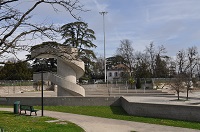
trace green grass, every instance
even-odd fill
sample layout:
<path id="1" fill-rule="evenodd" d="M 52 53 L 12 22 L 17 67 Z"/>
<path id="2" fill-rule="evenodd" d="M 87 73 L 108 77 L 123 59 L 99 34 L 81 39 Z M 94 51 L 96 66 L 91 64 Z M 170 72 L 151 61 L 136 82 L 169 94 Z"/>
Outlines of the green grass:
<path id="1" fill-rule="evenodd" d="M 181 127 L 186 128 L 199 129 L 200 131 L 200 123 L 196 122 L 191 122 L 175 120 L 164 119 L 152 118 L 143 117 L 131 116 L 126 113 L 123 109 L 122 107 L 116 107 L 98 106 L 45 106 L 44 109 L 47 110 L 63 112 L 78 114 L 93 116 L 100 117 L 116 119 L 123 120 L 141 122 L 153 124 L 158 124 L 163 125 Z"/>
<path id="2" fill-rule="evenodd" d="M 57 120 L 56 119 L 48 117 L 29 116 L 21 115 L 14 115 L 13 113 L 9 112 L 0 111 L 0 130 L 2 129 L 6 132 L 23 132 L 27 131 L 36 132 L 61 132 L 65 131 L 72 132 L 84 132 L 84 130 L 78 126 L 72 123 L 64 121 L 60 122 L 53 122 L 49 123 L 45 121 L 55 120 Z"/>
<path id="3" fill-rule="evenodd" d="M 165 119 L 151 118 L 143 117 L 131 116 L 126 113 L 123 109 L 122 107 L 117 107 L 99 106 L 45 106 L 44 109 L 45 110 L 57 111 L 62 112 L 78 114 L 85 115 L 100 117 L 115 119 L 131 121 L 142 122 L 146 123 L 163 125 L 180 127 L 187 128 L 197 129 L 200 130 L 200 123 L 196 122 L 191 122 L 175 120 Z M 34 106 L 34 108 L 39 109 L 41 108 L 38 106 Z M 8 106 L 2 106 L 1 104 L 1 107 L 10 107 Z M 0 129 L 2 125 L 1 126 L 1 121 L 0 122 Z M 1 119 L 1 114 L 0 116 L 0 121 Z M 30 116 L 27 117 L 30 118 Z M 14 114 L 13 116 L 15 117 Z M 12 105 L 11 107 L 13 107 Z M 18 117 L 17 115 L 16 117 Z"/>

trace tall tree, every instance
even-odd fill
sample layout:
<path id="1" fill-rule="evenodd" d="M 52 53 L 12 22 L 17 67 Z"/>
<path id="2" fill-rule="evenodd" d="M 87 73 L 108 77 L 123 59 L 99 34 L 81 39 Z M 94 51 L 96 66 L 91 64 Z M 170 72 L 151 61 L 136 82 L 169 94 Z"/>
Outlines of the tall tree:
<path id="1" fill-rule="evenodd" d="M 25 62 L 20 62 L 20 61 L 15 63 L 9 62 L 8 62 L 1 68 L 0 73 L 0 80 L 31 80 L 32 78 L 32 68 L 31 68 L 29 63 Z"/>
<path id="2" fill-rule="evenodd" d="M 130 40 L 126 39 L 122 40 L 120 45 L 118 49 L 117 50 L 117 54 L 123 57 L 125 65 L 128 67 L 129 71 L 128 70 L 129 74 L 129 75 L 125 77 L 128 78 L 130 85 L 131 83 L 131 88 L 132 88 L 134 80 L 133 78 L 134 76 L 133 72 L 134 60 L 134 53 L 133 55 L 134 50 L 132 46 L 132 42 Z"/>
<path id="3" fill-rule="evenodd" d="M 88 49 L 92 48 L 96 48 L 96 46 L 92 41 L 96 39 L 95 34 L 93 30 L 88 28 L 88 24 L 83 22 L 81 22 L 77 21 L 79 22 L 74 22 L 66 24 L 61 27 L 61 33 L 63 37 L 65 40 L 64 44 L 67 45 L 72 46 L 70 47 L 78 48 L 79 53 L 80 55 L 85 53 L 88 54 L 94 54 L 91 49 L 90 53 Z"/>
<path id="4" fill-rule="evenodd" d="M 120 45 L 118 49 L 117 50 L 117 54 L 123 57 L 126 63 L 129 68 L 130 74 L 133 70 L 134 60 L 134 53 L 133 55 L 134 50 L 132 46 L 132 42 L 130 40 L 126 39 L 125 39 L 123 40 L 122 40 Z"/>
<path id="5" fill-rule="evenodd" d="M 155 57 L 156 55 L 154 45 L 152 41 L 149 46 L 150 47 L 146 47 L 146 52 L 149 56 L 150 60 L 149 58 L 150 64 L 150 70 L 152 75 L 154 75 L 154 71 L 155 61 Z"/>
<path id="6" fill-rule="evenodd" d="M 79 22 L 74 22 L 66 24 L 61 27 L 61 32 L 62 36 L 65 40 L 66 41 L 62 44 L 68 45 L 71 47 L 77 48 L 78 50 L 78 54 L 79 58 L 83 60 L 85 63 L 86 75 L 87 75 L 91 72 L 90 70 L 91 68 L 89 67 L 93 66 L 94 62 L 94 59 L 96 59 L 96 56 L 92 49 L 92 48 L 96 48 L 96 46 L 92 41 L 96 39 L 94 31 L 92 29 L 88 28 L 88 24 L 83 22 L 77 21 Z"/>
<path id="7" fill-rule="evenodd" d="M 193 77 L 194 73 L 194 70 L 197 65 L 197 61 L 195 60 L 198 60 L 198 52 L 197 47 L 193 46 L 193 47 L 187 49 L 187 61 L 188 63 L 186 69 L 188 71 L 186 71 L 188 75 L 187 78 L 189 79 L 186 79 L 186 84 L 187 88 L 186 86 L 187 90 L 186 88 L 187 93 L 186 97 L 187 101 L 189 97 L 189 90 L 191 89 L 192 83 L 192 79 L 194 76 Z"/>
<path id="8" fill-rule="evenodd" d="M 178 68 L 178 73 L 180 74 L 184 73 L 186 64 L 186 57 L 185 52 L 186 51 L 182 50 L 178 52 L 176 56 L 176 60 Z"/>
<path id="9" fill-rule="evenodd" d="M 159 78 L 163 78 L 168 77 L 169 69 L 168 69 L 166 61 L 161 58 L 160 54 L 158 54 L 157 56 L 156 54 L 155 65 L 155 70 L 154 68 L 155 72 L 154 71 L 155 76 L 153 77 Z"/>
<path id="10" fill-rule="evenodd" d="M 147 55 L 148 54 L 140 53 L 142 52 L 138 52 L 134 55 L 136 56 L 135 75 L 136 78 L 150 78 L 151 76 L 150 66 L 149 59 Z"/>
<path id="11" fill-rule="evenodd" d="M 176 70 L 177 72 L 176 68 L 176 64 L 175 59 L 174 61 L 171 57 L 171 60 L 169 62 L 169 77 L 171 78 L 176 76 L 177 73 Z"/>
<path id="12" fill-rule="evenodd" d="M 57 35 L 54 33 L 58 31 L 57 29 L 58 29 L 55 25 L 42 22 L 35 23 L 37 22 L 34 21 L 33 12 L 38 9 L 36 8 L 41 5 L 50 6 L 49 11 L 52 6 L 53 10 L 57 12 L 62 8 L 64 9 L 71 14 L 74 18 L 79 19 L 74 14 L 76 10 L 82 11 L 83 9 L 78 0 L 37 0 L 33 1 L 11 0 L 1 0 L 0 5 L 0 57 L 4 57 L 6 52 L 6 54 L 12 54 L 16 55 L 16 52 L 22 50 L 29 50 L 29 45 L 27 44 L 22 45 L 22 41 L 37 39 L 43 39 L 43 37 L 46 37 L 50 39 L 54 39 Z M 23 6 L 23 10 L 19 9 L 20 5 Z M 32 6 L 28 7 L 30 6 L 24 6 L 25 4 L 30 5 Z"/>
<path id="13" fill-rule="evenodd" d="M 115 56 L 107 58 L 106 61 L 107 59 L 106 63 L 107 61 L 106 66 L 107 64 L 107 69 L 111 69 L 112 67 L 117 65 L 120 64 L 127 64 L 127 63 L 122 56 L 118 55 L 115 55 Z"/>
<path id="14" fill-rule="evenodd" d="M 198 52 L 197 47 L 193 46 L 193 47 L 187 49 L 187 57 L 188 63 L 186 69 L 188 72 L 190 76 L 190 78 L 192 78 L 194 73 L 193 74 L 195 66 L 197 66 L 197 61 L 196 61 L 198 58 Z"/>
<path id="15" fill-rule="evenodd" d="M 156 72 L 155 68 L 156 64 L 156 57 L 160 56 L 161 58 L 165 57 L 164 55 L 166 52 L 166 50 L 164 46 L 162 45 L 160 46 L 156 49 L 152 41 L 149 46 L 147 46 L 145 50 L 147 55 L 149 56 L 149 60 L 148 58 L 150 65 L 150 70 L 153 78 L 154 77 L 156 76 Z"/>
<path id="16" fill-rule="evenodd" d="M 176 57 L 177 61 L 178 69 L 178 73 L 179 73 L 185 76 L 186 90 L 187 94 L 186 99 L 190 98 L 189 97 L 189 91 L 192 85 L 191 86 L 193 76 L 194 74 L 194 70 L 196 66 L 197 68 L 198 64 L 198 52 L 197 47 L 194 46 L 189 48 L 188 47 L 187 51 L 182 50 L 178 52 Z"/>

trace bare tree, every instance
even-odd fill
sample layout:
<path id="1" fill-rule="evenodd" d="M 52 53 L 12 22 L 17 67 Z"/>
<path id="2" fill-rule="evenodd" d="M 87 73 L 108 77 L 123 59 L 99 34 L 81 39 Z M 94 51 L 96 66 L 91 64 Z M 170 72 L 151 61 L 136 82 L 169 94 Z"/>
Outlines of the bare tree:
<path id="1" fill-rule="evenodd" d="M 127 66 L 128 66 L 129 70 L 129 80 L 133 80 L 133 76 L 132 71 L 133 73 L 134 58 L 134 53 L 133 55 L 134 50 L 132 46 L 132 42 L 130 40 L 126 39 L 124 39 L 123 41 L 122 39 L 120 46 L 117 50 L 117 55 L 119 55 L 123 57 L 124 61 L 125 61 Z M 132 84 L 131 82 L 131 89 L 133 85 Z"/>
<path id="2" fill-rule="evenodd" d="M 197 65 L 196 68 L 198 79 L 200 76 L 200 57 L 199 54 L 196 60 Z"/>
<path id="3" fill-rule="evenodd" d="M 155 50 L 153 42 L 151 42 L 149 46 L 150 47 L 146 47 L 146 52 L 149 56 L 150 60 L 149 59 L 150 63 L 150 68 L 151 66 L 150 70 L 153 76 L 154 72 L 154 66 L 156 54 L 155 55 Z"/>
<path id="4" fill-rule="evenodd" d="M 198 65 L 198 52 L 197 47 L 193 46 L 194 47 L 188 48 L 186 52 L 183 50 L 182 50 L 177 53 L 176 60 L 177 58 L 178 73 L 183 75 L 184 76 L 185 76 L 186 91 L 187 93 L 186 99 L 190 98 L 189 97 L 189 90 L 191 90 L 192 83 L 192 79 L 194 74 L 194 70 Z"/>
<path id="5" fill-rule="evenodd" d="M 145 77 L 149 78 L 151 77 L 151 73 L 150 68 L 149 58 L 147 54 L 139 52 L 136 52 L 135 55 L 135 59 L 136 57 L 135 62 L 135 66 L 134 66 L 136 71 L 135 72 L 136 77 L 139 78 L 147 78 Z"/>
<path id="6" fill-rule="evenodd" d="M 183 73 L 185 70 L 184 71 L 186 63 L 186 57 L 185 52 L 186 51 L 182 50 L 178 52 L 176 56 L 176 61 L 178 69 L 178 73 Z"/>
<path id="7" fill-rule="evenodd" d="M 51 25 L 42 22 L 40 23 L 34 23 L 33 18 L 33 12 L 38 9 L 37 8 L 38 6 L 46 4 L 46 6 L 50 5 L 54 11 L 58 12 L 62 7 L 64 9 L 71 14 L 74 18 L 79 19 L 74 13 L 76 12 L 74 11 L 83 11 L 82 6 L 79 2 L 78 0 L 37 0 L 33 1 L 13 0 L 2 0 L 0 3 L 0 55 L 2 58 L 5 54 L 5 53 L 9 54 L 13 54 L 16 55 L 16 52 L 20 50 L 27 50 L 28 48 L 28 44 L 24 44 L 24 45 L 21 43 L 27 40 L 32 40 L 40 38 L 46 37 L 52 40 L 53 39 L 58 36 L 56 36 L 56 32 L 60 29 L 53 24 L 49 24 Z M 19 9 L 19 5 L 24 2 L 28 2 L 32 4 L 33 5 L 29 8 L 23 7 L 23 11 Z"/>
<path id="8" fill-rule="evenodd" d="M 188 79 L 186 81 L 187 94 L 186 98 L 188 101 L 189 95 L 189 90 L 191 90 L 192 83 L 193 73 L 194 75 L 194 70 L 197 65 L 197 61 L 195 60 L 198 60 L 198 54 L 197 47 L 193 46 L 194 47 L 188 48 L 187 52 L 188 50 L 187 59 L 188 63 L 186 69 L 188 71 L 186 71 L 188 74 Z"/>
<path id="9" fill-rule="evenodd" d="M 157 48 L 159 49 L 155 49 L 155 47 L 152 41 L 149 45 L 150 46 L 147 46 L 145 50 L 147 55 L 148 55 L 149 59 L 148 58 L 149 61 L 151 74 L 154 76 L 155 76 L 156 72 L 155 71 L 156 61 L 156 57 L 159 56 L 162 58 L 166 57 L 162 55 L 167 52 L 166 51 L 166 50 L 164 46 L 162 45 Z"/>
<path id="10" fill-rule="evenodd" d="M 177 76 L 171 80 L 170 84 L 173 90 L 175 90 L 177 94 L 177 98 L 179 101 L 180 97 L 180 92 L 184 90 L 185 89 L 184 84 L 184 79 L 185 79 L 183 75 L 181 74 L 177 74 L 179 75 L 175 75 Z"/>
<path id="11" fill-rule="evenodd" d="M 187 49 L 187 59 L 188 63 L 186 69 L 188 72 L 190 76 L 191 79 L 193 76 L 194 69 L 197 65 L 197 61 L 196 61 L 198 58 L 198 52 L 197 47 L 193 46 L 193 47 Z"/>
<path id="12" fill-rule="evenodd" d="M 170 77 L 174 77 L 175 76 L 177 72 L 176 71 L 176 61 L 172 58 L 170 58 L 168 62 L 169 68 L 169 75 Z"/>
<path id="13" fill-rule="evenodd" d="M 126 62 L 128 67 L 129 67 L 130 74 L 130 76 L 133 69 L 134 57 L 134 53 L 133 55 L 134 50 L 132 46 L 132 42 L 130 40 L 126 39 L 124 39 L 123 41 L 122 39 L 120 46 L 117 50 L 117 54 L 123 57 L 125 61 Z"/>
<path id="14" fill-rule="evenodd" d="M 189 97 L 189 90 L 191 90 L 192 84 L 193 86 L 192 80 L 189 76 L 185 75 L 185 79 L 186 93 L 187 93 L 186 98 L 188 101 Z"/>

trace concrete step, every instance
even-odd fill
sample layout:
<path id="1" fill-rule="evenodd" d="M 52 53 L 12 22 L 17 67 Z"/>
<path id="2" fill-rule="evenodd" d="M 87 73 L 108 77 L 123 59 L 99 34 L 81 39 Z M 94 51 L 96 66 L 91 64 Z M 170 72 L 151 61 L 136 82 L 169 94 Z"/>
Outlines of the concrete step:
<path id="1" fill-rule="evenodd" d="M 86 94 L 86 97 L 96 97 L 109 96 L 113 97 L 114 95 L 114 97 L 127 96 L 171 96 L 175 94 L 168 94 L 162 93 L 158 94 L 152 93 L 136 93 L 134 94 L 109 94 L 111 95 L 107 94 Z"/>
<path id="2" fill-rule="evenodd" d="M 114 93 L 128 93 L 126 92 L 131 93 L 144 93 L 144 90 L 120 90 L 122 89 L 118 90 L 117 89 L 107 90 L 109 89 L 103 90 L 98 90 L 100 89 L 94 90 L 90 90 L 86 89 L 86 91 L 85 89 L 86 93 L 90 93 L 103 92 L 103 93 L 107 92 L 108 94 L 108 91 Z M 145 90 L 145 93 L 166 93 L 168 92 L 164 92 L 157 90 Z"/>

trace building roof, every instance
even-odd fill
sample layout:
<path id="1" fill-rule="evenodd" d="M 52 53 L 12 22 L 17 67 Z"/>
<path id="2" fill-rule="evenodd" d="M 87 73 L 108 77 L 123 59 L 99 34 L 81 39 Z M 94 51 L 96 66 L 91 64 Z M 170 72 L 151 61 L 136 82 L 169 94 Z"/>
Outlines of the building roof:
<path id="1" fill-rule="evenodd" d="M 128 71 L 129 70 L 128 66 L 127 66 L 124 64 L 118 64 L 114 66 L 111 66 L 113 67 L 107 70 L 110 71 L 115 70 L 119 70 Z"/>

